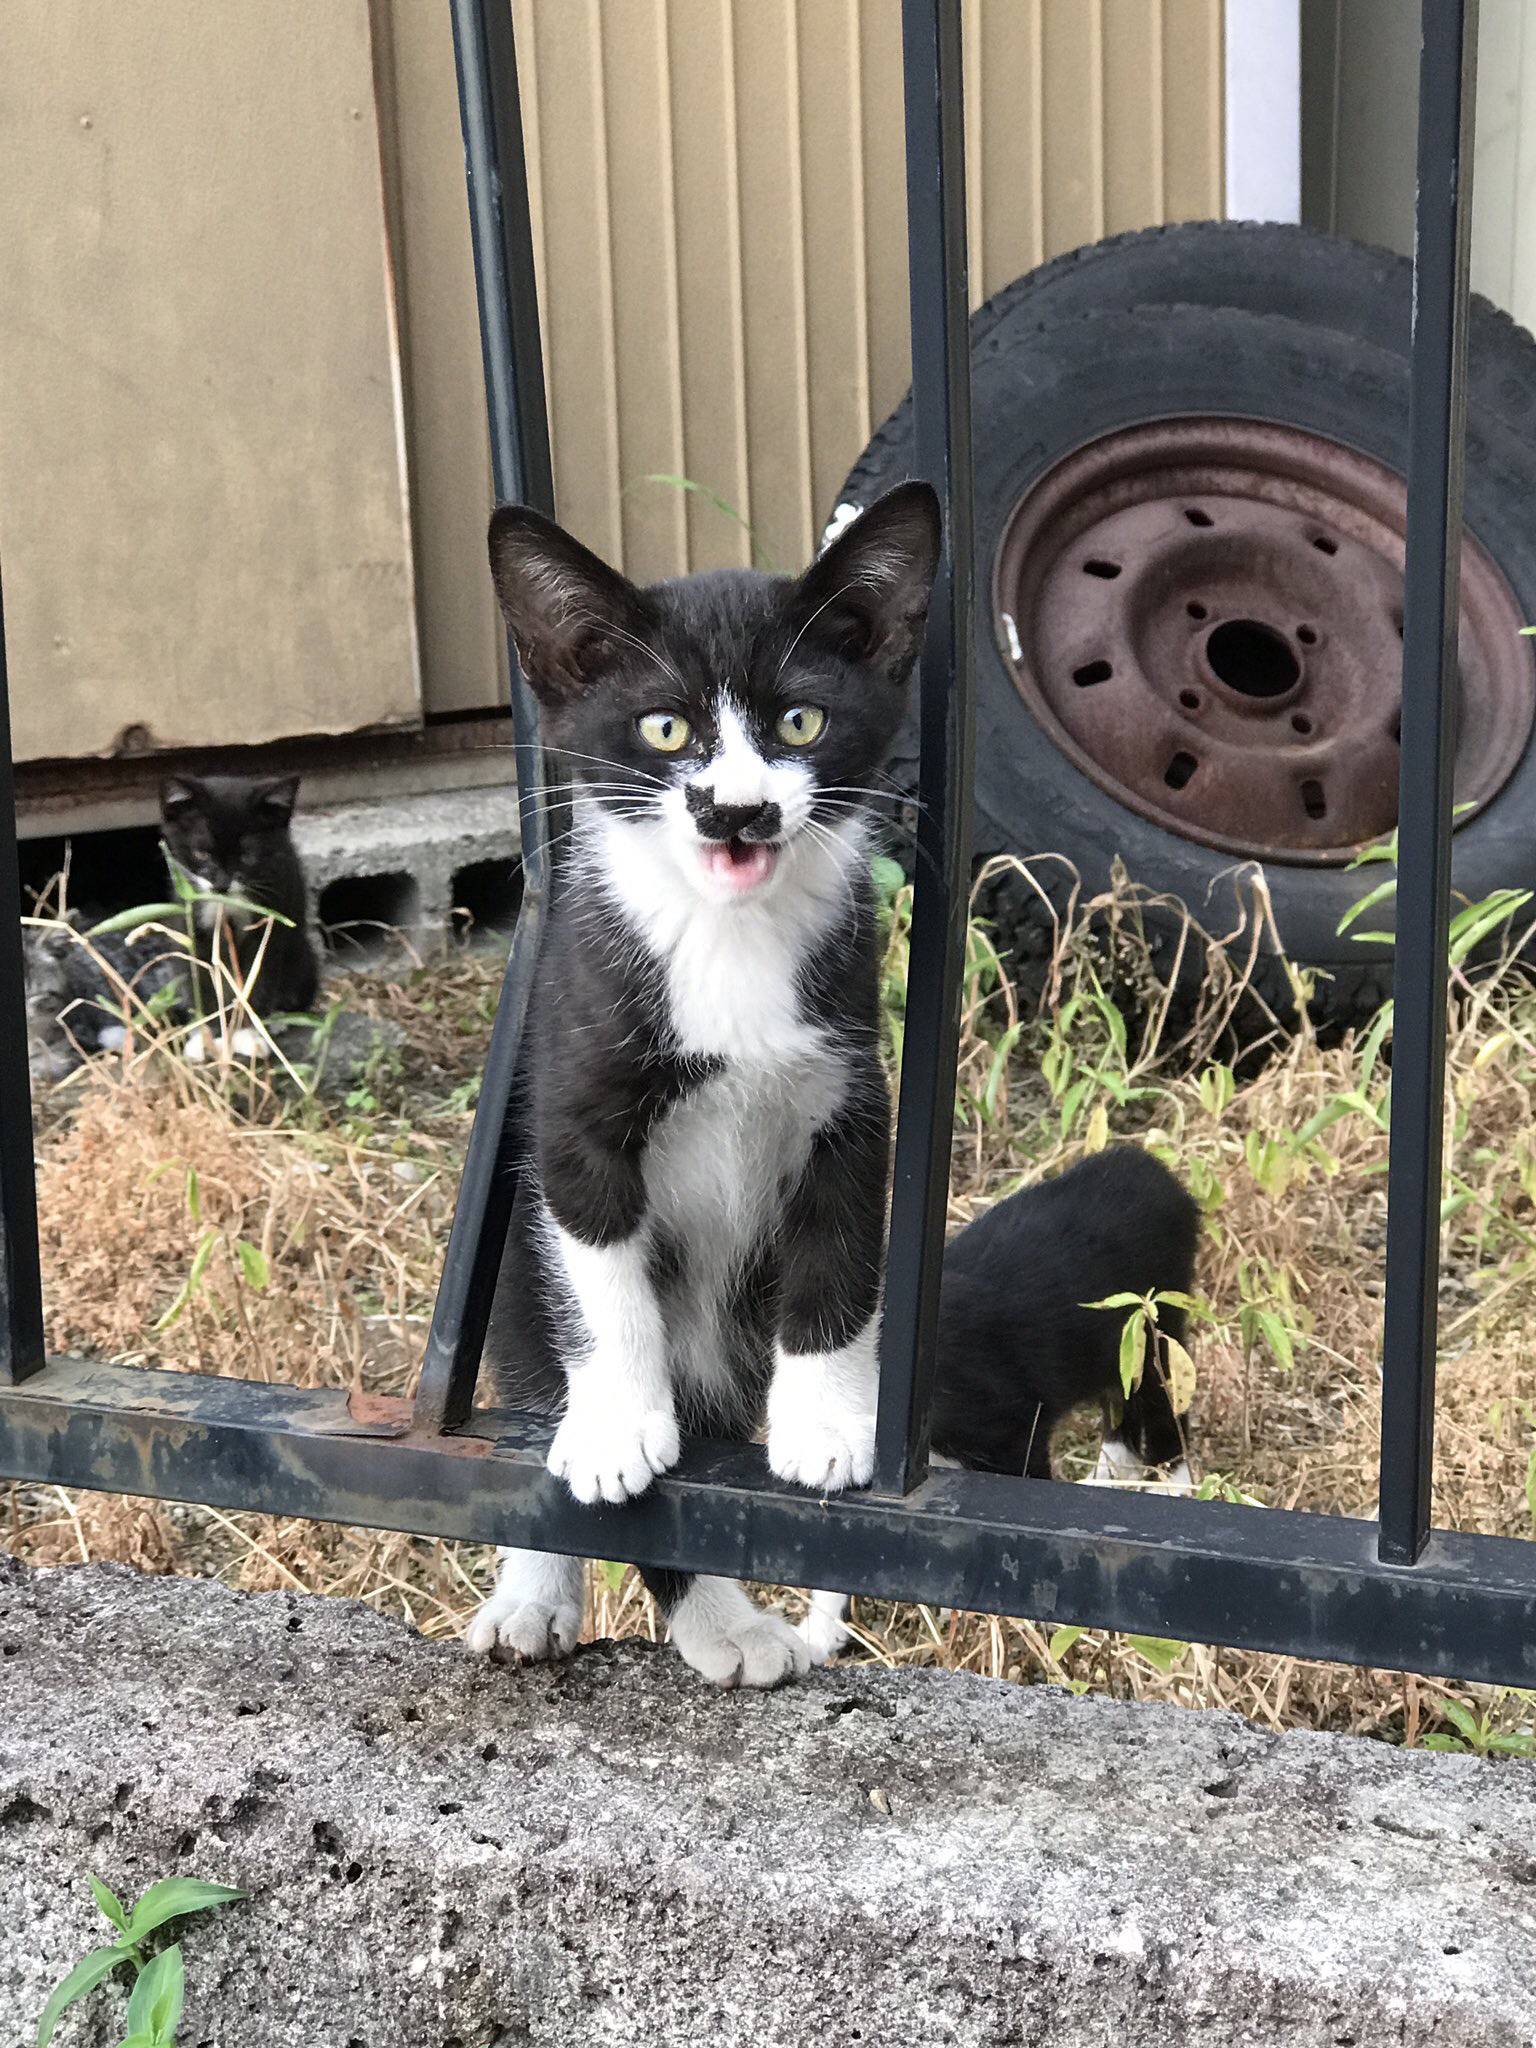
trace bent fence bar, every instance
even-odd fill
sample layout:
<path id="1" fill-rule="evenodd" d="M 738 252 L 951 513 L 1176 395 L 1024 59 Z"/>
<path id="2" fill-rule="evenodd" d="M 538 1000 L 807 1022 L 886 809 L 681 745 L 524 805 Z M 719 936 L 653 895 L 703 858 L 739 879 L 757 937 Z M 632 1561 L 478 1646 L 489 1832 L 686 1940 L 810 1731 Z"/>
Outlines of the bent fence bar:
<path id="1" fill-rule="evenodd" d="M 875 1490 L 821 1500 L 775 1483 L 757 1450 L 699 1443 L 646 1496 L 620 1508 L 582 1508 L 543 1470 L 544 1430 L 529 1418 L 472 1407 L 489 1298 L 511 1195 L 505 1138 L 521 1024 L 537 960 L 550 846 L 533 706 L 512 668 L 526 885 L 415 1404 L 44 1355 L 19 940 L 12 781 L 0 659 L 0 1475 L 817 1586 L 1488 1681 L 1536 1684 L 1536 1545 L 1430 1528 L 1452 763 L 1449 690 L 1456 637 L 1475 0 L 1423 0 L 1389 1237 L 1379 1523 L 927 1468 L 928 1414 L 956 1052 L 957 990 L 967 904 L 972 561 L 959 0 L 902 0 L 917 462 L 945 497 L 948 541 L 921 671 L 922 833 L 897 1141 Z M 452 0 L 496 491 L 548 508 L 552 494 L 511 14 L 505 0 Z"/>

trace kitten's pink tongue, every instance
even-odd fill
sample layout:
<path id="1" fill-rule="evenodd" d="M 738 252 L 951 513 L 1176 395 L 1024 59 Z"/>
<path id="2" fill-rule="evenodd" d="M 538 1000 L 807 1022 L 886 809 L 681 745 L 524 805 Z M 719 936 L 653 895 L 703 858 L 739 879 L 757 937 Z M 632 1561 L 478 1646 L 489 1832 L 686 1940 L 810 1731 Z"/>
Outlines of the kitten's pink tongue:
<path id="1" fill-rule="evenodd" d="M 733 891 L 745 894 L 756 888 L 768 879 L 776 863 L 777 850 L 769 846 L 734 839 L 723 843 L 710 843 L 700 848 L 701 858 L 707 872 Z"/>

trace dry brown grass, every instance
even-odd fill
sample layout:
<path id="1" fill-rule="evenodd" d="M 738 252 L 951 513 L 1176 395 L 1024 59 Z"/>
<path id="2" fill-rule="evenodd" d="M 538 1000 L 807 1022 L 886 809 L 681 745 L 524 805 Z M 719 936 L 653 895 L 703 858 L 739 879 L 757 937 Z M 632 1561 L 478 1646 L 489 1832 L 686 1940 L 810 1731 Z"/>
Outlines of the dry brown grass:
<path id="1" fill-rule="evenodd" d="M 497 979 L 494 966 L 473 958 L 391 979 L 381 974 L 348 982 L 349 1000 L 402 1026 L 405 1045 L 332 1108 L 294 1099 L 249 1076 L 201 1076 L 147 1048 L 124 1068 L 101 1062 L 41 1106 L 39 1192 L 51 1343 L 58 1348 L 305 1384 L 407 1389 L 423 1333 Z M 1161 1148 L 1193 1177 L 1208 1209 L 1201 1286 L 1217 1320 L 1196 1341 L 1199 1384 L 1192 1420 L 1198 1470 L 1264 1504 L 1357 1515 L 1374 1511 L 1384 1211 L 1383 1063 L 1358 1043 L 1323 1050 L 1306 1029 L 1282 1039 L 1261 1069 L 1239 1080 L 1205 1057 L 1242 977 L 1220 966 L 1175 1058 L 1166 1015 L 1123 1043 L 1101 992 L 1107 946 L 1082 936 L 1105 906 L 1069 918 L 1042 1016 L 1023 1017 L 982 936 L 973 951 L 952 1208 L 957 1223 L 1015 1185 L 1122 1133 Z M 1437 1477 L 1437 1517 L 1456 1527 L 1530 1536 L 1527 1477 L 1536 1456 L 1536 1364 L 1524 1335 L 1536 1319 L 1536 995 L 1511 974 L 1461 992 L 1451 1051 L 1453 1212 L 1447 1224 Z M 1046 1677 L 1123 1695 L 1231 1707 L 1265 1725 L 1345 1728 L 1414 1742 L 1444 1731 L 1443 1701 L 1468 1698 L 1501 1730 L 1529 1725 L 1527 1698 L 1291 1659 L 1190 1646 L 1164 1671 L 1124 1639 L 1090 1631 L 1053 1656 L 1050 1633 L 1026 1619 L 956 1616 L 866 1601 L 856 1611 L 859 1654 L 886 1664 L 949 1666 L 1027 1682 Z M 456 1631 L 486 1582 L 487 1556 L 473 1547 L 143 1501 L 15 1487 L 6 1502 L 11 1547 L 41 1563 L 120 1558 L 147 1570 L 212 1574 L 250 1590 L 289 1586 L 359 1598 L 439 1636 Z M 655 1632 L 655 1617 L 633 1574 L 595 1573 L 591 1625 L 595 1633 Z M 1258 1308 L 1278 1316 L 1297 1346 L 1289 1368 L 1253 1324 Z M 201 1242 L 212 1236 L 202 1284 L 165 1329 Z M 1081 1473 L 1094 1447 L 1088 1433 L 1061 1446 L 1064 1471 Z M 241 1266 L 240 1244 L 255 1247 L 271 1274 L 260 1287 Z M 893 928 L 891 974 L 900 981 L 903 933 Z"/>

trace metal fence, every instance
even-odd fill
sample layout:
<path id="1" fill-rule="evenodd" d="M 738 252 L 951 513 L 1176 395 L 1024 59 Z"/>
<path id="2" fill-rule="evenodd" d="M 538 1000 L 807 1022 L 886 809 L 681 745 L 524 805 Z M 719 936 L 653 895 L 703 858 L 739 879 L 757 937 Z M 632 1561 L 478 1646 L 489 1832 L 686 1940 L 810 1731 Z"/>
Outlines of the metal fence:
<path id="1" fill-rule="evenodd" d="M 547 1421 L 473 1407 L 479 1360 L 514 1185 L 501 1160 L 507 1104 L 547 900 L 550 855 L 535 720 L 524 688 L 513 688 L 526 886 L 415 1403 L 46 1356 L 38 1262 L 9 747 L 0 657 L 0 1474 L 49 1482 L 879 1595 L 1480 1680 L 1536 1684 L 1536 1547 L 1430 1527 L 1453 767 L 1452 693 L 1457 621 L 1476 0 L 1423 0 L 1405 614 L 1399 876 L 1379 1519 L 1375 1522 L 928 1468 L 928 1434 L 969 878 L 972 568 L 960 0 L 904 0 L 905 118 L 917 465 L 946 503 L 946 547 L 921 668 L 920 834 L 882 1349 L 876 1480 L 871 1491 L 820 1499 L 773 1482 L 757 1448 L 699 1443 L 641 1499 L 616 1508 L 583 1508 L 543 1468 Z M 553 497 L 511 14 L 505 0 L 452 0 L 497 497 L 551 509 Z"/>

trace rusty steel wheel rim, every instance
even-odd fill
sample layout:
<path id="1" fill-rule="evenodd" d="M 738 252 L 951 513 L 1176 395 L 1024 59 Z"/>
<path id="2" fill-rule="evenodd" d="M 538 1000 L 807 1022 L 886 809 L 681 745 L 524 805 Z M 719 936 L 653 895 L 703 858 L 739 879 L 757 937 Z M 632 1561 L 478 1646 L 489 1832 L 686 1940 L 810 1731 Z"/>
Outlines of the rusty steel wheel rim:
<path id="1" fill-rule="evenodd" d="M 1009 517 L 996 561 L 993 596 L 998 646 L 1023 701 L 1070 758 L 1115 800 L 1179 835 L 1231 853 L 1306 864 L 1339 864 L 1395 827 L 1398 795 L 1405 492 L 1400 477 L 1370 457 L 1302 430 L 1238 420 L 1172 419 L 1116 431 L 1067 456 L 1024 495 Z M 1513 593 L 1485 549 L 1469 534 L 1463 544 L 1456 792 L 1462 826 L 1501 789 L 1524 754 L 1536 708 L 1536 666 Z"/>

